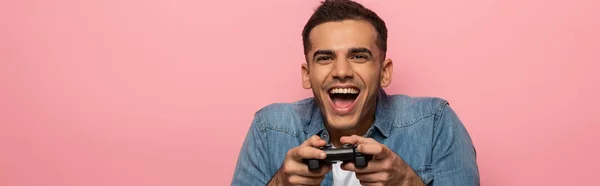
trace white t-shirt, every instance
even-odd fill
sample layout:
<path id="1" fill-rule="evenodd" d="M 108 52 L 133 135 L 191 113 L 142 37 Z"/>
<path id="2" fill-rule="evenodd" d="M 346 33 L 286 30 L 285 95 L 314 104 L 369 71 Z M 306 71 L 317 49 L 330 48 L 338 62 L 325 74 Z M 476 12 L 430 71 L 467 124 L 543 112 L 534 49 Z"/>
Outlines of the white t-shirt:
<path id="1" fill-rule="evenodd" d="M 360 182 L 356 177 L 354 172 L 348 171 L 341 169 L 341 162 L 339 162 L 332 165 L 333 182 L 333 186 L 361 186 Z"/>
<path id="2" fill-rule="evenodd" d="M 333 185 L 334 186 L 361 186 L 360 181 L 356 178 L 355 173 L 355 172 L 343 170 L 341 167 L 342 162 L 338 162 L 332 165 Z M 332 144 L 332 148 L 336 148 L 333 146 Z"/>

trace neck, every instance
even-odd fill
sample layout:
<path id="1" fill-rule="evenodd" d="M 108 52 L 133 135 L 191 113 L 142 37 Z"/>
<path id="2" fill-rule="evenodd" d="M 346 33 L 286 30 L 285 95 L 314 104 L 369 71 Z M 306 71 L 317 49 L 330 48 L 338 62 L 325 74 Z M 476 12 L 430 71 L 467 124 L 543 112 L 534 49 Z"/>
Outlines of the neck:
<path id="1" fill-rule="evenodd" d="M 358 124 L 354 127 L 349 129 L 338 130 L 340 129 L 335 129 L 329 128 L 327 124 L 325 125 L 327 130 L 328 130 L 330 137 L 330 142 L 336 147 L 341 147 L 342 145 L 340 142 L 340 138 L 344 136 L 349 136 L 353 135 L 364 136 L 369 129 L 373 124 L 375 119 L 375 108 L 374 108 L 367 112 L 366 118 L 365 116 L 360 122 L 359 120 Z"/>

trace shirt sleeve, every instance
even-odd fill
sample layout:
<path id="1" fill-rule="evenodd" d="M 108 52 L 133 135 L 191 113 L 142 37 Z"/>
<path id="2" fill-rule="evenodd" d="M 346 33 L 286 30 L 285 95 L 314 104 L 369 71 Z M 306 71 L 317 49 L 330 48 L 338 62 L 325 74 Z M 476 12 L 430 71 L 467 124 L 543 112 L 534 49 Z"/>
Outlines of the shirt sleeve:
<path id="1" fill-rule="evenodd" d="M 430 185 L 437 186 L 453 186 L 457 185 L 466 186 L 476 186 L 480 185 L 480 181 L 478 167 L 476 160 L 476 151 L 469 134 L 455 112 L 450 107 L 446 101 L 440 106 L 436 116 L 437 118 L 434 124 L 432 167 L 433 175 L 433 181 Z"/>
<path id="2" fill-rule="evenodd" d="M 267 155 L 268 153 L 266 138 L 264 131 L 259 130 L 261 119 L 256 115 L 248 131 L 239 154 L 231 185 L 233 186 L 260 185 L 266 185 L 271 178 L 271 176 L 268 172 L 268 166 L 269 160 Z"/>

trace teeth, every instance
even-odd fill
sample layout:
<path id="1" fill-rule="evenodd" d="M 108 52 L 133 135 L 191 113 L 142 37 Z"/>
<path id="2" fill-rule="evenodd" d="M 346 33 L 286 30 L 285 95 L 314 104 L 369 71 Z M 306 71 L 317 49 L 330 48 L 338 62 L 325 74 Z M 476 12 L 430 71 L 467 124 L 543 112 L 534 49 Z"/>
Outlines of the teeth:
<path id="1" fill-rule="evenodd" d="M 329 93 L 334 94 L 357 94 L 360 92 L 356 89 L 352 88 L 335 88 L 331 89 Z"/>

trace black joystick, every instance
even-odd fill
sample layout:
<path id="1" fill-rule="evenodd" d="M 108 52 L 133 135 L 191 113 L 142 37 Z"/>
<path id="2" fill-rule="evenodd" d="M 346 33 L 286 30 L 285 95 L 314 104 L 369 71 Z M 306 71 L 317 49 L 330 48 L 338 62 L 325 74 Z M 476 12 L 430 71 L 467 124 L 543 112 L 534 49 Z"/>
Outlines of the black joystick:
<path id="1" fill-rule="evenodd" d="M 346 163 L 346 162 L 350 162 L 354 163 L 355 167 L 359 168 L 363 168 L 367 166 L 369 161 L 374 157 L 371 155 L 359 153 L 355 145 L 348 144 L 344 144 L 341 148 L 333 149 L 330 144 L 323 147 L 318 147 L 326 153 L 326 158 L 322 160 L 320 159 L 304 159 L 303 161 L 308 167 L 311 171 L 319 171 L 322 165 L 335 163 L 339 161 Z"/>

